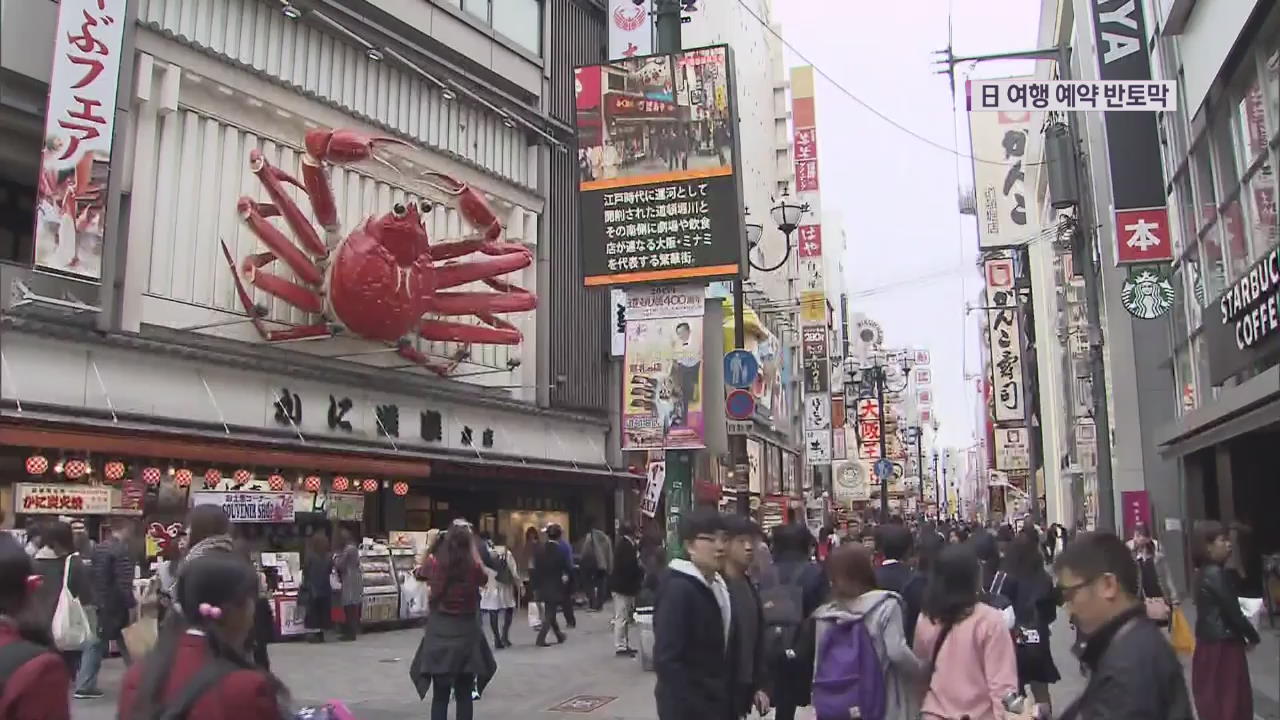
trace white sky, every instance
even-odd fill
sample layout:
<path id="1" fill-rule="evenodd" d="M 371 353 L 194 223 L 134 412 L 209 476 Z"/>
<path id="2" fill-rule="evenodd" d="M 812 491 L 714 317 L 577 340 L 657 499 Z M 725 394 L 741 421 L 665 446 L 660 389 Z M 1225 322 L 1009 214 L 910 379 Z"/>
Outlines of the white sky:
<path id="1" fill-rule="evenodd" d="M 977 314 L 964 318 L 964 304 L 981 290 L 974 218 L 958 214 L 957 173 L 963 173 L 963 186 L 972 187 L 971 163 L 888 124 L 821 77 L 822 71 L 848 91 L 906 128 L 944 147 L 969 153 L 968 132 L 955 130 L 947 77 L 935 74 L 933 51 L 946 47 L 949 11 L 952 15 L 954 53 L 959 56 L 1033 49 L 1036 43 L 1039 0 L 774 0 L 774 12 L 787 42 L 820 71 L 816 96 L 822 206 L 842 213 L 849 242 L 845 263 L 851 312 L 865 312 L 883 325 L 888 347 L 927 347 L 933 355 L 935 412 L 941 421 L 940 438 L 943 445 L 970 446 L 976 422 L 976 386 L 963 375 L 980 371 L 977 348 Z M 1025 62 L 986 63 L 976 74 L 988 76 L 1015 75 L 1031 70 Z M 790 67 L 807 63 L 790 50 L 786 57 Z M 963 93 L 962 74 L 970 69 L 958 66 L 957 85 Z"/>

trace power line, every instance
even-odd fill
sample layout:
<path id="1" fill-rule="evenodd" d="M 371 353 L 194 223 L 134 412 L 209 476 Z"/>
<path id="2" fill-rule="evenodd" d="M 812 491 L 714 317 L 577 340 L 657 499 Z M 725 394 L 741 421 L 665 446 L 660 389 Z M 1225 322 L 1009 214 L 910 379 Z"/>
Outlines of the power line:
<path id="1" fill-rule="evenodd" d="M 887 124 L 912 137 L 928 145 L 961 158 L 968 159 L 976 163 L 980 163 L 1005 166 L 1008 162 L 982 159 L 962 152 L 957 149 L 931 139 L 909 128 L 854 94 L 794 46 L 743 0 L 738 0 L 738 4 L 766 30 L 775 37 L 797 57 L 814 69 L 816 73 L 826 80 L 844 95 Z"/>

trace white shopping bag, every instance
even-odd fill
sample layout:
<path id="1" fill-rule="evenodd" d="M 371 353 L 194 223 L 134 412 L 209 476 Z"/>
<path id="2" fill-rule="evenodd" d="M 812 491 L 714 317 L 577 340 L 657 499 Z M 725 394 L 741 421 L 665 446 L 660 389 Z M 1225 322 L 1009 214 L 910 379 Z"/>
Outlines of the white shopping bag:
<path id="1" fill-rule="evenodd" d="M 1262 598 L 1239 597 L 1239 601 L 1240 607 L 1242 612 L 1256 630 L 1260 630 L 1260 624 L 1262 616 L 1264 602 Z"/>
<path id="2" fill-rule="evenodd" d="M 82 604 L 68 589 L 68 580 L 71 564 L 78 554 L 74 553 L 67 557 L 64 566 L 64 574 L 56 608 L 52 619 L 51 628 L 54 641 L 57 648 L 62 651 L 78 651 L 92 638 L 92 627 Z"/>
<path id="3" fill-rule="evenodd" d="M 528 606 L 528 622 L 531 629 L 537 630 L 541 628 L 542 622 L 542 608 L 540 603 L 534 602 L 530 602 Z"/>

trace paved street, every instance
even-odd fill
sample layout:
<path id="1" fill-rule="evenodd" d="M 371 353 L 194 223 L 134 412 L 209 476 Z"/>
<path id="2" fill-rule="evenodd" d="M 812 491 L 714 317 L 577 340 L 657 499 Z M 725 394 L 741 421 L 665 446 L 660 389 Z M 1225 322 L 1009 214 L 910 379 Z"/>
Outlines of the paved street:
<path id="1" fill-rule="evenodd" d="M 519 617 L 511 632 L 517 647 L 498 652 L 499 673 L 476 708 L 476 716 L 485 720 L 523 720 L 533 717 L 566 719 L 587 716 L 595 720 L 652 720 L 656 717 L 652 692 L 655 675 L 641 671 L 638 662 L 613 657 L 608 608 L 604 614 L 578 613 L 578 626 L 564 646 L 540 649 L 533 646 L 533 635 Z M 272 665 L 301 702 L 337 698 L 346 701 L 360 720 L 406 720 L 427 717 L 428 705 L 418 700 L 407 677 L 407 669 L 421 633 L 417 629 L 369 633 L 353 644 L 332 642 L 319 646 L 293 642 L 271 646 Z M 1280 720 L 1275 699 L 1280 695 L 1280 681 L 1276 673 L 1277 633 L 1264 631 L 1265 645 L 1250 655 L 1256 693 L 1261 696 L 1257 713 L 1261 720 Z M 1073 635 L 1064 619 L 1059 621 L 1053 636 L 1054 654 L 1064 679 L 1051 689 L 1056 708 L 1061 708 L 1083 688 L 1083 680 L 1069 651 Z M 121 663 L 112 659 L 103 669 L 103 687 L 110 690 L 108 698 L 98 701 L 73 701 L 74 720 L 113 720 Z M 610 698 L 608 702 L 592 712 L 554 712 L 551 708 L 578 696 Z"/>

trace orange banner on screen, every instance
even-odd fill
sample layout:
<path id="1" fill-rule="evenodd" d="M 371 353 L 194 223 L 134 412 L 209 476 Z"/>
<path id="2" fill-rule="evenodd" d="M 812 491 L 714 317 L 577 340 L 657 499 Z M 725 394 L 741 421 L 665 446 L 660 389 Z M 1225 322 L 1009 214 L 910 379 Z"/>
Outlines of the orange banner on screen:
<path id="1" fill-rule="evenodd" d="M 667 182 L 673 182 L 731 175 L 734 170 L 730 167 L 716 167 L 698 170 L 687 170 L 673 171 L 644 175 L 612 178 L 582 182 L 579 187 L 583 191 L 587 191 L 644 185 Z"/>

